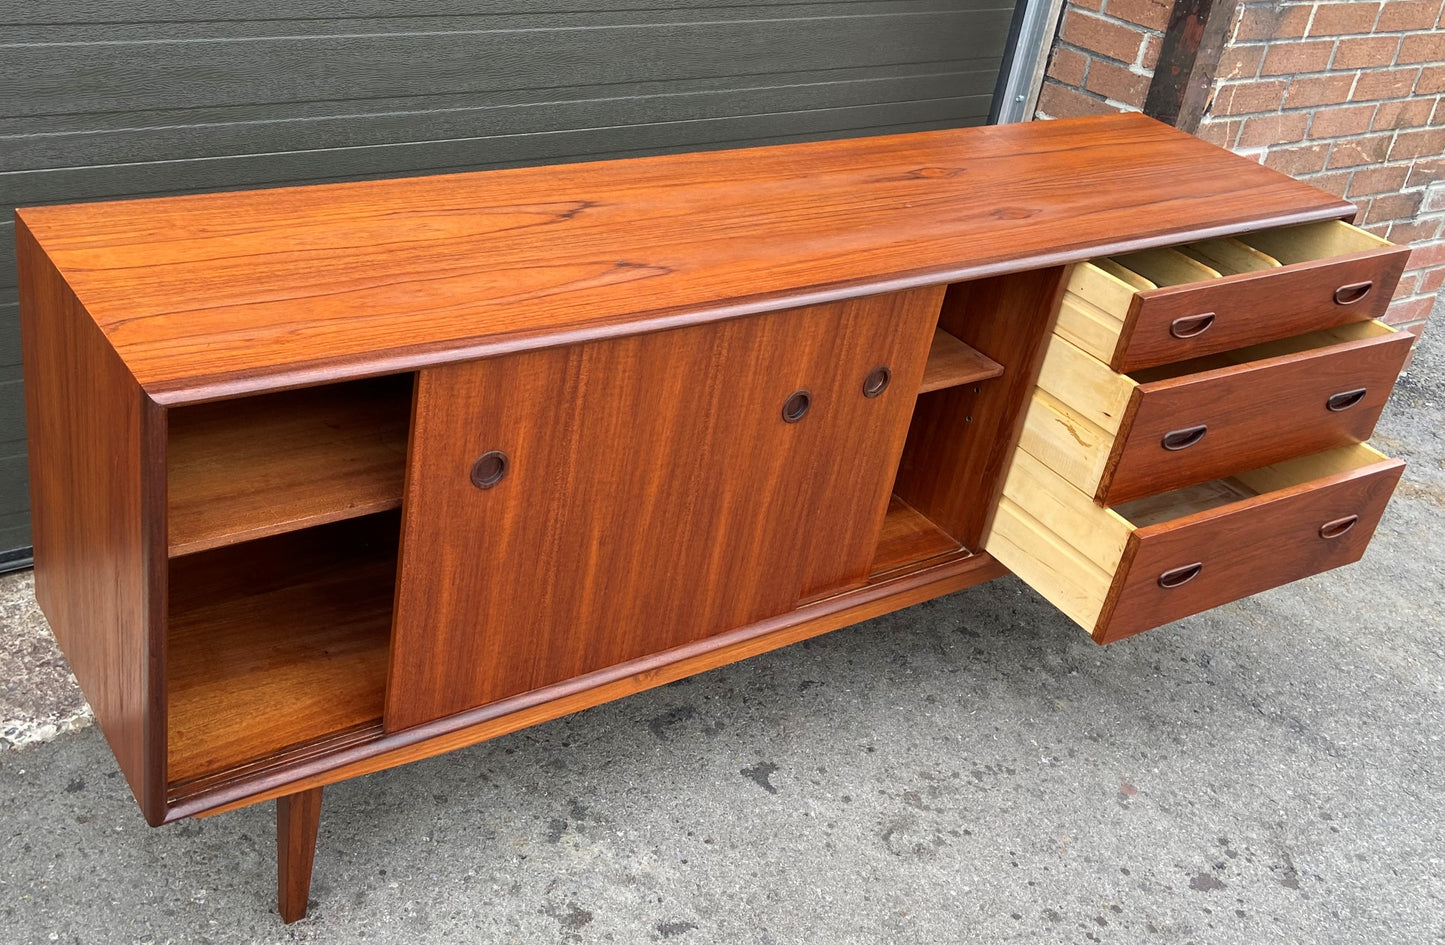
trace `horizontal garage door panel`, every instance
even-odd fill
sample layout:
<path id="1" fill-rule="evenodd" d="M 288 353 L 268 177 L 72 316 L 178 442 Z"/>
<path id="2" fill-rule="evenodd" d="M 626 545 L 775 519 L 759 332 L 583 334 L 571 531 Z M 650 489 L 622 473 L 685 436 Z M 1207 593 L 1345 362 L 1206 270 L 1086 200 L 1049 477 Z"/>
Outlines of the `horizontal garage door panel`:
<path id="1" fill-rule="evenodd" d="M 58 43 L 7 46 L 0 60 L 13 88 L 3 108 L 7 116 L 44 115 L 60 111 L 93 113 L 155 108 L 353 100 L 373 97 L 611 84 L 776 72 L 780 63 L 797 70 L 826 68 L 845 61 L 857 67 L 995 56 L 1009 21 L 994 10 L 787 17 L 770 7 L 766 17 L 669 23 L 457 30 L 367 34 Z"/>
<path id="2" fill-rule="evenodd" d="M 751 117 L 864 106 L 931 105 L 941 114 L 956 115 L 961 106 L 970 113 L 987 110 L 998 68 L 997 58 L 858 69 L 834 69 L 768 76 L 634 84 L 626 89 L 608 89 L 605 101 L 598 98 L 601 90 L 576 87 L 546 91 L 546 100 L 536 101 L 540 90 L 444 95 L 369 103 L 312 102 L 298 105 L 149 112 L 142 114 L 68 116 L 52 130 L 35 118 L 9 119 L 8 125 L 28 130 L 8 140 L 0 159 L 0 172 L 256 154 L 412 144 L 440 145 L 454 141 L 552 133 L 564 128 L 589 130 L 745 120 Z M 22 180 L 4 182 L 7 191 L 39 186 Z M 64 184 L 43 185 L 54 193 Z"/>
<path id="3" fill-rule="evenodd" d="M 252 0 L 244 5 L 225 0 L 10 0 L 4 22 L 16 24 L 203 23 L 219 27 L 251 21 L 299 22 L 332 19 L 358 20 L 371 18 L 388 20 L 451 17 L 524 15 L 526 6 L 514 0 L 434 0 L 402 6 L 395 0 L 310 0 L 301 4 L 293 0 Z M 671 11 L 704 11 L 726 6 L 717 0 L 547 0 L 545 13 L 525 13 L 532 18 L 571 13 L 621 12 L 643 14 L 654 19 Z M 763 6 L 770 9 L 856 6 L 905 8 L 913 6 L 941 7 L 939 3 L 888 3 L 877 0 L 836 0 L 826 3 L 780 0 Z M 399 9 L 411 15 L 398 16 Z"/>

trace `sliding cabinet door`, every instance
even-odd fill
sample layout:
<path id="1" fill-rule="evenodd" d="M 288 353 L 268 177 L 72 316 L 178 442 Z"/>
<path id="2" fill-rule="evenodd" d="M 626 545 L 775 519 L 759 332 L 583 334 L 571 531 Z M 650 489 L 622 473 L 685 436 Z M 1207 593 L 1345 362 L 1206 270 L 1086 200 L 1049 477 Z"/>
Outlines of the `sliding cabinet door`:
<path id="1" fill-rule="evenodd" d="M 753 623 L 866 579 L 943 293 L 932 288 L 796 309 L 665 331 L 540 350 L 421 371 L 417 388 L 385 726 L 394 731 Z"/>

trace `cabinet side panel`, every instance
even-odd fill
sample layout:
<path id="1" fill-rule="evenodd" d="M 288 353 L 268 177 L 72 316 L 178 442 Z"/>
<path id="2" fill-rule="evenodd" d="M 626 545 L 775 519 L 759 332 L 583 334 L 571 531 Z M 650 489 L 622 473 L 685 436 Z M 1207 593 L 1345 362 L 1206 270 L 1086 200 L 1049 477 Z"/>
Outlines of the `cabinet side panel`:
<path id="1" fill-rule="evenodd" d="M 939 326 L 1004 367 L 1003 376 L 919 396 L 894 492 L 968 548 L 978 549 L 997 502 L 1019 434 L 1065 285 L 1065 268 L 1056 267 L 952 285 L 945 296 Z"/>
<path id="2" fill-rule="evenodd" d="M 16 226 L 37 599 L 147 819 L 156 824 L 164 818 L 164 737 L 161 714 L 159 631 L 164 568 L 146 557 L 155 533 L 164 534 L 163 508 L 154 508 L 160 517 L 147 519 L 146 508 L 163 496 L 163 479 L 143 474 L 145 450 L 164 449 L 164 415 L 144 394 L 22 222 Z M 151 462 L 163 462 L 163 452 Z"/>

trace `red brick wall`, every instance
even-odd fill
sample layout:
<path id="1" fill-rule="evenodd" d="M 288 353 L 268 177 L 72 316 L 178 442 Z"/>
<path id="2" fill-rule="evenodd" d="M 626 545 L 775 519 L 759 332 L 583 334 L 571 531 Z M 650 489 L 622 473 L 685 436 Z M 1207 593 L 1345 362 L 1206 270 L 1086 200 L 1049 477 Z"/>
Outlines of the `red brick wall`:
<path id="1" fill-rule="evenodd" d="M 1066 4 L 1038 104 L 1039 118 L 1069 117 L 1125 110 L 1142 110 L 1173 5 L 1172 0 L 1079 0 Z"/>
<path id="2" fill-rule="evenodd" d="M 1220 59 L 1215 87 L 1197 134 L 1352 201 L 1360 208 L 1359 223 L 1371 230 L 1415 249 L 1386 320 L 1419 333 L 1433 308 L 1445 308 L 1445 19 L 1445 0 L 1385 0 L 1381 2 L 1241 2 Z M 1059 117 L 1142 107 L 1170 7 L 1145 0 L 1081 0 L 1068 3 L 1039 102 L 1039 117 Z"/>

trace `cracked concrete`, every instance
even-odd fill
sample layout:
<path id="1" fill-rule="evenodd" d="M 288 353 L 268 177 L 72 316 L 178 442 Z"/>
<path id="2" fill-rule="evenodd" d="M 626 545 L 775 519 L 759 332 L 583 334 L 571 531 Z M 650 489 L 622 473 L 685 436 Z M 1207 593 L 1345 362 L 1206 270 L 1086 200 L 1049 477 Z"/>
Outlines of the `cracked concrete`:
<path id="1" fill-rule="evenodd" d="M 0 942 L 546 942 L 795 943 L 1034 942 L 1445 942 L 1445 552 L 1445 341 L 1428 335 L 1381 425 L 1377 443 L 1411 463 L 1368 555 L 1360 563 L 1101 649 L 1015 579 L 1006 579 L 437 759 L 327 789 L 310 918 L 287 929 L 274 914 L 273 818 L 269 805 L 154 830 L 145 826 L 98 731 L 90 726 L 0 754 Z M 17 744 L 73 726 L 83 716 L 30 600 L 27 575 L 3 582 L 6 739 Z"/>
<path id="2" fill-rule="evenodd" d="M 27 571 L 0 577 L 0 749 L 15 748 L 48 740 L 58 734 L 91 724 L 93 717 L 34 599 L 33 573 Z"/>

